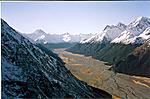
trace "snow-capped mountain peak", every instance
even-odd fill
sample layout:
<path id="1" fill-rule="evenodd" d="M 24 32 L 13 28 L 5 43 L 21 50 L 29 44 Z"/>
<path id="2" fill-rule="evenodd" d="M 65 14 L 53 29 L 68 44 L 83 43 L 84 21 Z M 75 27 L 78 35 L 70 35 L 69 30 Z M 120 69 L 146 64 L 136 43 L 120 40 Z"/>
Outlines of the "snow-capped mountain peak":
<path id="1" fill-rule="evenodd" d="M 92 37 L 90 36 L 94 34 L 78 34 L 74 35 L 70 33 L 67 32 L 62 34 L 52 34 L 46 33 L 42 30 L 41 29 L 37 29 L 37 30 L 30 34 L 25 34 L 23 35 L 31 39 L 30 41 L 34 43 L 57 43 L 68 42 L 72 43 L 73 42 L 79 42 L 84 39 L 88 37 Z"/>
<path id="2" fill-rule="evenodd" d="M 106 25 L 106 26 L 103 31 L 110 29 L 112 27 L 110 25 Z"/>
<path id="3" fill-rule="evenodd" d="M 143 26 L 149 25 L 150 23 L 150 19 L 145 17 L 138 17 L 138 18 L 129 24 L 129 28 L 131 28 L 139 26 L 140 28 L 141 24 Z M 142 28 L 142 27 L 141 26 L 141 28 Z"/>
<path id="4" fill-rule="evenodd" d="M 33 32 L 35 35 L 35 33 L 38 34 L 43 35 L 48 33 L 44 32 L 42 29 L 38 29 Z"/>
<path id="5" fill-rule="evenodd" d="M 118 37 L 114 39 L 111 43 L 123 43 L 125 44 L 136 43 L 134 42 L 138 43 L 134 40 L 138 40 L 136 39 L 139 38 L 138 36 L 143 33 L 146 28 L 150 27 L 150 19 L 145 17 L 138 17 L 137 19 L 132 22 L 128 25 L 126 30 L 121 33 Z"/>
<path id="6" fill-rule="evenodd" d="M 65 33 L 64 35 L 63 33 L 63 39 L 62 37 L 63 41 L 68 42 L 71 40 L 70 34 L 69 33 Z"/>
<path id="7" fill-rule="evenodd" d="M 44 42 L 42 41 L 47 42 L 45 39 L 47 36 L 48 35 L 50 34 L 45 33 L 42 29 L 38 29 L 36 30 L 32 33 L 30 34 L 26 34 L 26 36 L 30 38 L 35 42 Z"/>
<path id="8" fill-rule="evenodd" d="M 125 28 L 128 27 L 124 24 L 120 22 L 117 24 L 117 27 L 121 28 Z"/>
<path id="9" fill-rule="evenodd" d="M 82 41 L 79 43 L 90 43 L 99 42 L 106 41 L 104 42 L 108 41 L 108 42 L 112 40 L 116 37 L 123 31 L 126 29 L 126 25 L 122 24 L 123 23 L 118 23 L 118 25 L 114 26 L 116 25 L 110 25 L 112 26 L 109 25 L 108 24 L 100 34 L 96 34 L 96 35 Z"/>

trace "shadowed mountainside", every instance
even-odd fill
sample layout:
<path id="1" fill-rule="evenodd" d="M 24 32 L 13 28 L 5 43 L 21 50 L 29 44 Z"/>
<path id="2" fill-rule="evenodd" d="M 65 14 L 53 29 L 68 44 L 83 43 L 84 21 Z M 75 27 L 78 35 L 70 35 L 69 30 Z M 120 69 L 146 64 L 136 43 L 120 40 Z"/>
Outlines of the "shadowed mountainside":
<path id="1" fill-rule="evenodd" d="M 104 43 L 99 43 L 85 44 L 87 43 L 83 44 L 77 43 L 79 44 L 77 44 L 74 46 L 67 49 L 66 50 L 71 52 L 74 53 L 81 54 L 89 56 L 93 56 L 92 57 L 100 60 L 103 61 L 109 62 L 110 64 L 114 64 L 116 63 L 123 58 L 124 58 L 130 53 L 138 46 L 140 45 L 133 45 L 129 44 L 127 45 L 123 44 L 107 43 L 108 44 Z"/>
<path id="2" fill-rule="evenodd" d="M 124 59 L 123 59 L 116 64 L 114 68 L 117 72 L 128 74 L 133 75 L 138 75 L 150 77 L 150 71 L 149 73 L 150 69 L 150 45 L 147 43 L 144 44 L 139 47 L 138 47 L 131 52 L 133 53 L 131 53 Z"/>

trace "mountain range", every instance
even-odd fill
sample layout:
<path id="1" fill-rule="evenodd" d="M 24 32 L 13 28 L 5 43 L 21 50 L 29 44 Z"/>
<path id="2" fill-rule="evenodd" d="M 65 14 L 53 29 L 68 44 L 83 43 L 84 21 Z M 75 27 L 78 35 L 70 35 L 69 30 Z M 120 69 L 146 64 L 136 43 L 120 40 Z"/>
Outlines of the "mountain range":
<path id="1" fill-rule="evenodd" d="M 113 43 L 118 43 L 129 44 L 136 43 L 134 44 L 139 44 L 144 43 L 149 37 L 150 39 L 148 32 L 149 34 L 150 28 L 150 19 L 145 17 L 138 17 L 137 19 L 132 22 L 128 25 L 122 24 L 124 23 L 119 23 L 115 26 L 116 25 L 110 25 L 112 26 L 107 25 L 102 32 L 98 34 L 84 40 L 79 43 L 94 43 L 106 41 Z"/>
<path id="2" fill-rule="evenodd" d="M 122 23 L 118 23 L 118 25 L 110 25 L 112 26 L 107 25 L 102 32 L 84 40 L 83 40 L 67 50 L 68 51 L 75 53 L 92 56 L 94 58 L 107 62 L 111 65 L 116 65 L 114 67 L 117 72 L 121 72 L 134 75 L 134 74 L 137 75 L 146 76 L 150 77 L 150 73 L 144 73 L 146 70 L 150 71 L 150 66 L 149 62 L 143 63 L 145 62 L 141 62 L 141 58 L 143 57 L 147 62 L 149 58 L 149 56 L 144 56 L 149 54 L 149 51 L 143 52 L 144 47 L 140 47 L 145 45 L 145 43 L 147 44 L 150 38 L 150 18 L 142 17 L 138 17 L 138 18 L 134 20 L 127 25 L 126 25 Z M 142 50 L 138 52 L 141 53 L 137 57 L 134 62 L 130 62 L 129 63 L 128 58 L 130 58 L 130 55 L 133 54 L 136 49 Z M 128 63 L 127 64 L 123 64 L 125 63 L 121 61 L 124 60 Z M 149 47 L 144 48 L 147 49 L 149 49 Z M 130 67 L 130 68 L 127 67 L 131 66 Z M 123 69 L 126 68 L 125 70 Z M 136 70 L 135 68 L 136 66 Z"/>
<path id="3" fill-rule="evenodd" d="M 30 39 L 31 42 L 36 43 L 45 43 L 43 44 L 50 43 L 66 43 L 64 42 L 69 43 L 80 42 L 80 41 L 85 39 L 86 38 L 90 37 L 94 34 L 80 34 L 82 33 L 74 35 L 73 35 L 67 32 L 68 33 L 58 34 L 52 34 L 46 33 L 42 30 L 40 29 L 38 29 L 33 32 L 34 33 L 26 34 L 24 33 L 23 35 L 29 39 Z"/>
<path id="4" fill-rule="evenodd" d="M 146 40 L 150 38 L 150 35 L 148 34 L 150 31 L 150 19 L 145 17 L 138 17 L 137 19 L 132 22 L 128 25 L 126 30 L 122 32 L 119 36 L 112 41 L 112 43 L 118 43 L 131 44 L 135 43 L 136 44 L 143 44 Z"/>
<path id="5" fill-rule="evenodd" d="M 116 26 L 114 25 L 109 26 L 108 24 L 100 34 L 93 35 L 92 37 L 85 39 L 79 43 L 95 43 L 100 42 L 98 43 L 105 41 L 103 42 L 108 41 L 110 41 L 117 37 L 120 33 L 121 32 L 123 32 L 126 28 L 127 26 L 126 25 L 122 23 L 118 23 Z"/>
<path id="6" fill-rule="evenodd" d="M 2 85 L 2 98 L 5 99 L 13 98 L 17 99 L 20 98 L 41 99 L 62 98 L 78 98 L 76 99 L 83 98 L 112 98 L 111 95 L 104 91 L 90 86 L 74 77 L 69 70 L 65 68 L 64 63 L 59 57 L 48 49 L 41 45 L 35 45 L 26 38 L 19 33 L 14 29 L 8 25 L 5 21 L 1 19 L 1 43 L 2 49 L 1 53 L 2 79 L 1 77 Z M 43 36 L 39 39 L 44 38 L 44 36 Z M 40 33 L 43 35 L 42 32 Z"/>

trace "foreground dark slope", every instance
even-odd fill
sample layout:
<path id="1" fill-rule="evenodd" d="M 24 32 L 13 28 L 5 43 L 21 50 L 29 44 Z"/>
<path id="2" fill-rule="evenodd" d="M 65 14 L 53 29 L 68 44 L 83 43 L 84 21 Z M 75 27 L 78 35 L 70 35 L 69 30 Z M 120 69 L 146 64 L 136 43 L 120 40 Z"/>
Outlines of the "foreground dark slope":
<path id="1" fill-rule="evenodd" d="M 53 98 L 65 98 L 69 97 L 76 98 L 111 98 L 111 95 L 101 90 L 89 86 L 85 83 L 80 81 L 73 76 L 70 72 L 70 71 L 65 68 L 61 60 L 56 58 L 58 57 L 53 54 L 51 56 L 50 52 L 49 55 L 35 46 L 28 40 L 21 35 L 16 31 L 9 26 L 6 22 L 1 19 L 1 32 L 2 60 L 2 64 L 1 62 L 2 68 L 2 98 L 6 99 L 11 98 L 36 98 L 36 99 L 40 98 L 44 99 Z"/>
<path id="2" fill-rule="evenodd" d="M 119 72 L 132 75 L 137 75 L 150 77 L 150 47 L 149 43 L 146 43 L 144 44 L 139 47 L 138 47 L 131 53 L 125 58 L 118 62 L 114 68 L 117 72 Z"/>

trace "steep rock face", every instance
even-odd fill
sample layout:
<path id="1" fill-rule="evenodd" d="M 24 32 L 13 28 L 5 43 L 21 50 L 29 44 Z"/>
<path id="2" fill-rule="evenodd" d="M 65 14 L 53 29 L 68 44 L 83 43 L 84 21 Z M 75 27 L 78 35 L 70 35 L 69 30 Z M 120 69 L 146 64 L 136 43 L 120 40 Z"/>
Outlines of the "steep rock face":
<path id="1" fill-rule="evenodd" d="M 70 72 L 70 71 L 65 68 L 63 64 L 64 64 L 58 57 L 50 53 L 49 54 L 45 51 L 40 50 L 39 48 L 33 45 L 30 41 L 25 38 L 12 28 L 4 21 L 1 19 L 1 33 L 2 58 L 2 64 L 1 62 L 2 70 L 2 98 L 38 98 L 36 99 L 41 98 L 45 99 L 52 98 L 96 98 L 111 98 L 111 95 L 101 90 L 89 86 L 85 83 L 80 81 L 73 76 Z"/>
<path id="2" fill-rule="evenodd" d="M 117 72 L 119 72 L 132 75 L 137 75 L 150 77 L 150 71 L 149 73 L 150 69 L 150 45 L 147 41 L 146 43 L 142 45 L 139 47 L 138 47 L 124 59 L 123 59 L 116 64 L 114 68 Z"/>

